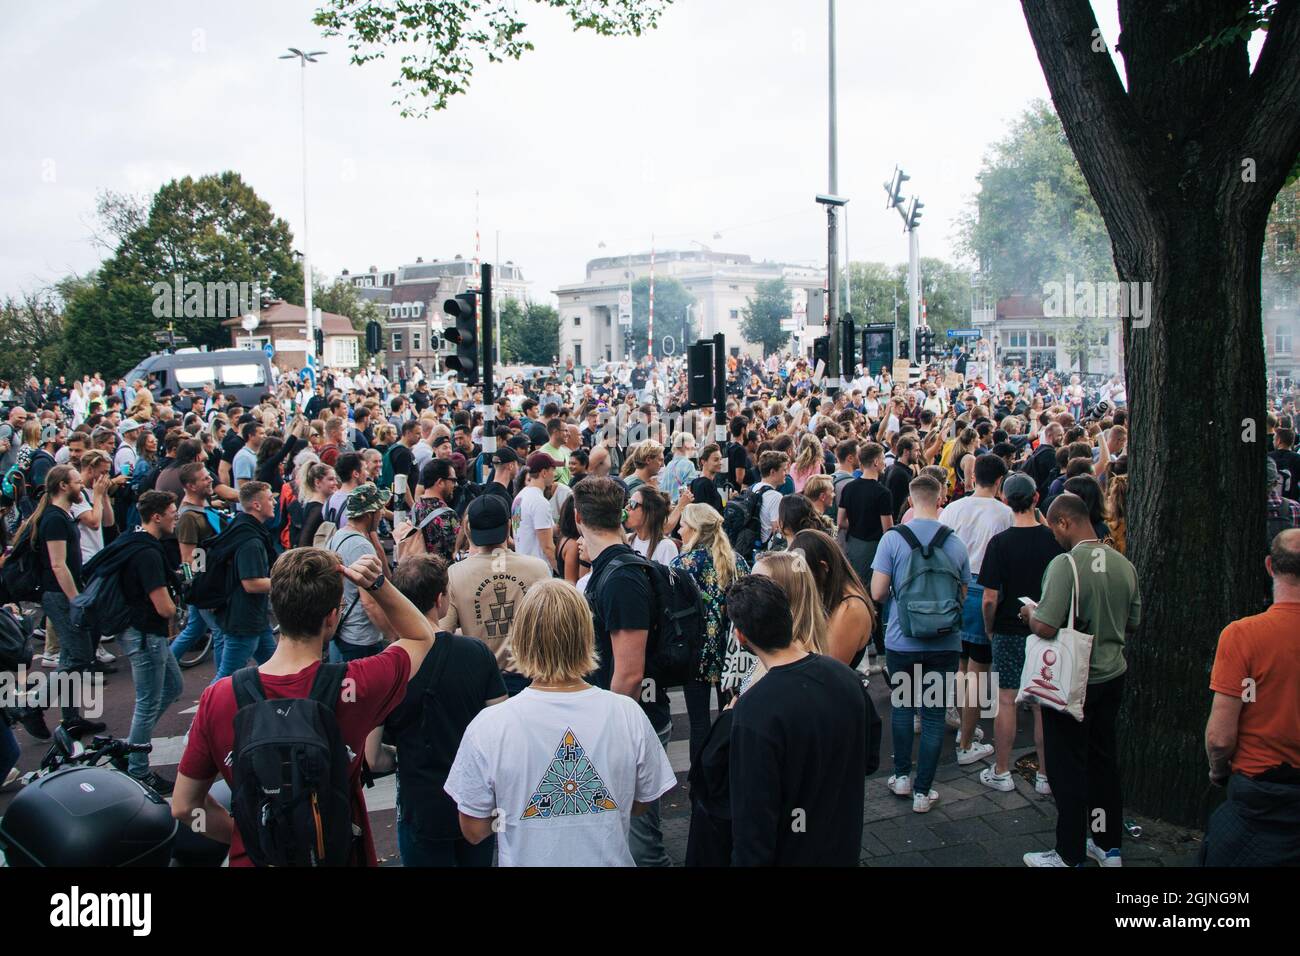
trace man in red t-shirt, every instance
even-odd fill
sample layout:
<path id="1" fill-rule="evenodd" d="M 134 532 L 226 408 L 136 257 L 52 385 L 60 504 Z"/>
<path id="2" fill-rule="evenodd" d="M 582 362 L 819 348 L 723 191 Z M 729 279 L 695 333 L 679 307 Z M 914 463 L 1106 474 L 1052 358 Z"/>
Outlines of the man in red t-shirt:
<path id="1" fill-rule="evenodd" d="M 340 734 L 354 757 L 349 770 L 352 787 L 353 821 L 362 831 L 366 866 L 378 865 L 361 788 L 361 760 L 367 735 L 404 699 L 408 679 L 418 672 L 436 634 L 424 615 L 384 577 L 382 564 L 376 556 L 365 556 L 346 568 L 331 551 L 304 547 L 283 553 L 271 570 L 271 601 L 282 635 L 273 656 L 258 668 L 267 699 L 308 697 L 326 645 L 338 627 L 345 576 L 359 588 L 364 608 L 387 634 L 403 635 L 382 653 L 349 663 L 335 712 Z M 184 825 L 192 826 L 213 840 L 231 844 L 230 866 L 252 866 L 232 816 L 208 794 L 219 772 L 232 785 L 235 701 L 232 679 L 227 677 L 207 688 L 202 695 L 180 766 L 173 796 L 173 816 Z"/>

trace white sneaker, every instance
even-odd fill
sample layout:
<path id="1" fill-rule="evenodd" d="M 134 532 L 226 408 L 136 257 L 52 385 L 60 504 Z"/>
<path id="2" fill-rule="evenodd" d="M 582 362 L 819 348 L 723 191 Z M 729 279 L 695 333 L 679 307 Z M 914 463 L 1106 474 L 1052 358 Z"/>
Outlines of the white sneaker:
<path id="1" fill-rule="evenodd" d="M 1066 867 L 1068 866 L 1054 849 L 1047 851 L 1024 853 L 1023 860 L 1026 866 L 1033 867 Z"/>
<path id="2" fill-rule="evenodd" d="M 116 656 L 101 646 L 96 650 L 96 659 L 101 663 L 110 663 L 116 659 Z"/>
<path id="3" fill-rule="evenodd" d="M 912 810 L 916 813 L 928 813 L 931 807 L 939 801 L 939 795 L 936 790 L 931 789 L 928 794 L 920 793 L 913 793 L 913 799 Z"/>
<path id="4" fill-rule="evenodd" d="M 991 789 L 1004 792 L 1010 792 L 1016 790 L 1014 781 L 1009 771 L 999 775 L 993 767 L 986 767 L 979 775 L 980 782 Z"/>
<path id="5" fill-rule="evenodd" d="M 36 655 L 34 658 L 34 663 L 38 663 L 41 666 L 48 668 L 58 668 L 59 660 L 58 654 L 55 655 Z"/>
<path id="6" fill-rule="evenodd" d="M 979 742 L 974 742 L 968 750 L 957 749 L 957 761 L 959 765 L 967 765 L 993 756 L 995 749 L 993 745 Z"/>
<path id="7" fill-rule="evenodd" d="M 1052 792 L 1047 777 L 1042 774 L 1036 774 L 1034 787 L 1036 792 L 1041 795 L 1050 796 Z"/>
<path id="8" fill-rule="evenodd" d="M 1113 868 L 1122 866 L 1121 850 L 1117 849 L 1104 851 L 1096 844 L 1092 838 L 1087 838 L 1086 853 L 1102 867 Z"/>
<path id="9" fill-rule="evenodd" d="M 115 640 L 117 635 L 104 635 L 100 637 L 101 643 L 108 642 Z"/>
<path id="10" fill-rule="evenodd" d="M 972 735 L 972 742 L 977 743 L 983 741 L 985 736 L 984 732 L 981 727 L 976 726 Z M 961 736 L 960 729 L 957 730 L 956 737 L 956 741 L 959 747 Z"/>
<path id="11" fill-rule="evenodd" d="M 892 775 L 887 781 L 887 786 L 891 792 L 900 797 L 905 797 L 913 794 L 913 790 L 910 775 Z"/>
<path id="12" fill-rule="evenodd" d="M 22 774 L 16 767 L 9 771 L 2 785 L 0 783 L 0 789 L 6 789 L 18 781 Z"/>

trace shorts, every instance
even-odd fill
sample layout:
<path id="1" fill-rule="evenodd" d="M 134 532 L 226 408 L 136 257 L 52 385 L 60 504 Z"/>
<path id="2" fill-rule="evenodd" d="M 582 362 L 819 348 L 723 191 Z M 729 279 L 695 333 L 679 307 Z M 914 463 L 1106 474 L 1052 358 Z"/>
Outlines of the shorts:
<path id="1" fill-rule="evenodd" d="M 984 588 L 977 584 L 971 583 L 962 610 L 962 631 L 961 636 L 963 644 L 980 645 L 988 645 L 989 641 L 985 628 L 982 608 Z"/>
<path id="2" fill-rule="evenodd" d="M 1014 635 L 994 633 L 992 639 L 994 670 L 997 674 L 999 688 L 1006 690 L 1018 690 L 1026 656 L 1027 635 Z"/>
<path id="3" fill-rule="evenodd" d="M 961 657 L 982 665 L 987 665 L 991 663 L 993 658 L 993 648 L 987 643 L 972 643 L 963 639 L 962 644 Z M 1017 672 L 1017 681 L 1019 674 Z"/>

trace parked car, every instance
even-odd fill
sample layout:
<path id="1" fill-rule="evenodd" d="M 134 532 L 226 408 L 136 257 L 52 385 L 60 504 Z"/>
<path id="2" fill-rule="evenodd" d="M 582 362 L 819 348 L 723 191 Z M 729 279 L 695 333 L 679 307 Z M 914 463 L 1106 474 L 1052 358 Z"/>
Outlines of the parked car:
<path id="1" fill-rule="evenodd" d="M 241 404 L 247 406 L 256 405 L 264 394 L 273 393 L 276 375 L 270 360 L 263 351 L 230 348 L 211 351 L 185 349 L 172 353 L 161 353 L 149 356 L 127 374 L 126 381 L 145 380 L 155 394 L 167 389 L 178 394 L 183 389 L 201 390 L 209 384 L 216 391 L 232 396 Z"/>

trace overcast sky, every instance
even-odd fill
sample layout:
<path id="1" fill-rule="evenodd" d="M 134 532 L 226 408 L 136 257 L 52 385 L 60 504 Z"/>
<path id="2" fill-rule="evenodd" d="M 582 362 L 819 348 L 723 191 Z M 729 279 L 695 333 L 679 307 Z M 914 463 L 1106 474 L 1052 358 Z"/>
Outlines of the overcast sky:
<path id="1" fill-rule="evenodd" d="M 825 264 L 825 218 L 812 197 L 828 189 L 826 0 L 679 0 L 656 31 L 634 40 L 573 33 L 563 15 L 518 0 L 536 49 L 517 63 L 479 65 L 469 92 L 429 119 L 402 119 L 392 104 L 393 63 L 349 64 L 343 39 L 324 40 L 309 20 L 316 4 L 299 0 L 143 0 L 34 4 L 0 0 L 0 100 L 5 132 L 0 148 L 0 295 L 37 288 L 66 274 L 92 269 L 102 257 L 89 241 L 96 192 L 105 189 L 151 194 L 170 178 L 236 169 L 291 227 L 300 249 L 303 218 L 298 65 L 277 58 L 289 45 L 330 51 L 306 72 L 312 265 L 324 275 L 474 253 L 476 189 L 484 260 L 500 255 L 521 265 L 535 299 L 549 301 L 556 285 L 583 280 L 587 259 L 657 248 L 711 248 L 796 263 Z M 838 4 L 840 194 L 849 197 L 848 238 L 853 260 L 902 261 L 907 250 L 898 215 L 885 210 L 882 183 L 898 163 L 925 204 L 921 254 L 952 257 L 957 218 L 972 194 L 982 156 L 1028 102 L 1048 92 L 1016 0 L 843 0 Z M 1114 3 L 1097 3 L 1099 22 L 1111 46 L 1117 34 Z"/>

